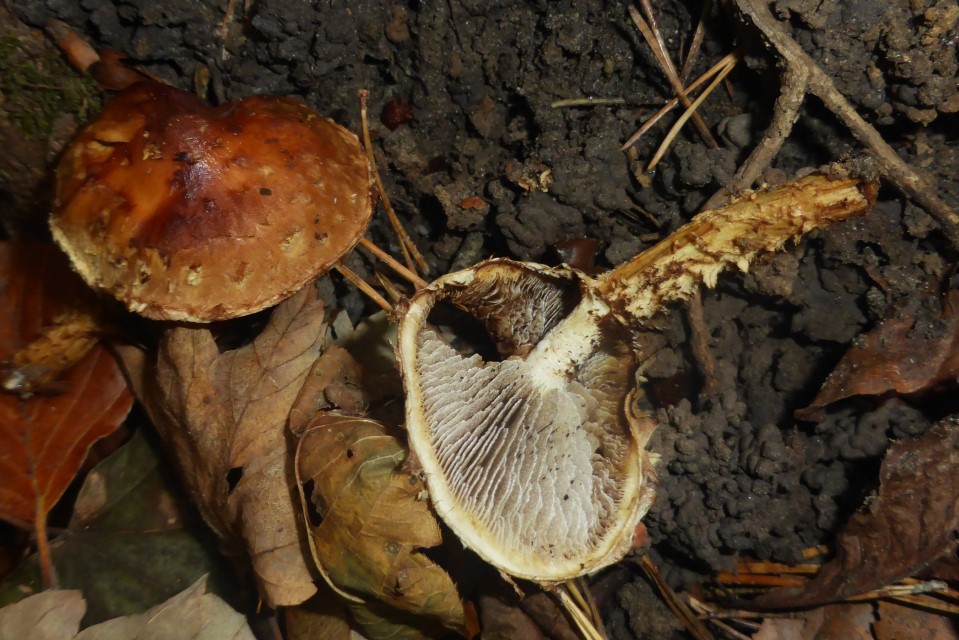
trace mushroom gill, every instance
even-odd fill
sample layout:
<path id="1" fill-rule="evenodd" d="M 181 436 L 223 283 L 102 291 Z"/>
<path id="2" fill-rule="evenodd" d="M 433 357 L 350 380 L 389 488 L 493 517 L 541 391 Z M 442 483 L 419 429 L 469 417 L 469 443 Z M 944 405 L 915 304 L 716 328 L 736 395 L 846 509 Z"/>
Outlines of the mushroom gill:
<path id="1" fill-rule="evenodd" d="M 650 504 L 652 466 L 644 447 L 652 429 L 649 421 L 638 419 L 623 401 L 633 388 L 637 356 L 630 344 L 630 333 L 608 314 L 604 303 L 593 295 L 575 270 L 554 270 L 506 260 L 492 260 L 466 272 L 440 279 L 422 294 L 403 320 L 401 343 L 414 351 L 403 360 L 415 363 L 404 371 L 407 383 L 408 423 L 412 442 L 431 442 L 427 449 L 414 446 L 427 473 L 433 503 L 463 541 L 490 562 L 521 578 L 552 579 L 542 568 L 563 574 L 579 574 L 623 556 L 633 536 L 630 529 Z M 436 304 L 447 304 L 473 311 L 505 358 L 488 360 L 455 344 L 427 319 Z M 592 338 L 565 343 L 566 338 L 590 333 Z"/>

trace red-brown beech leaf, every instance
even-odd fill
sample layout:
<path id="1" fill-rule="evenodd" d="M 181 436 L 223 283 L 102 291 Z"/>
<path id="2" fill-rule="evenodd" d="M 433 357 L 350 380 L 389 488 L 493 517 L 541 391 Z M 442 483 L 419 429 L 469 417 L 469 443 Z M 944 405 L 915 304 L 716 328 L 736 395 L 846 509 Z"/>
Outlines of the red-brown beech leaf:
<path id="1" fill-rule="evenodd" d="M 294 444 L 286 425 L 291 408 L 325 341 L 326 328 L 324 308 L 309 286 L 280 304 L 259 336 L 251 344 L 220 353 L 209 328 L 183 325 L 165 330 L 155 360 L 132 348 L 121 352 L 135 390 L 173 454 L 185 484 L 207 523 L 222 540 L 228 553 L 249 555 L 264 601 L 271 606 L 291 606 L 303 602 L 316 591 L 308 564 L 309 550 L 301 518 L 292 467 Z"/>
<path id="2" fill-rule="evenodd" d="M 97 346 L 69 371 L 58 386 L 63 391 L 59 395 L 30 397 L 26 400 L 0 393 L 0 514 L 0 518 L 27 528 L 47 514 L 73 480 L 93 443 L 115 431 L 125 418 L 132 404 L 132 397 L 118 365 L 104 347 Z M 36 337 L 58 314 L 67 312 L 85 286 L 70 270 L 64 257 L 53 245 L 0 243 L 0 361 Z"/>
<path id="3" fill-rule="evenodd" d="M 923 289 L 897 313 L 881 322 L 868 332 L 858 337 L 830 374 L 817 396 L 809 406 L 796 412 L 798 418 L 806 420 L 821 420 L 824 407 L 837 401 L 857 395 L 877 395 L 889 392 L 911 394 L 934 388 L 939 384 L 956 378 L 959 373 L 959 290 L 950 290 L 940 306 L 934 292 Z"/>
<path id="4" fill-rule="evenodd" d="M 959 528 L 959 494 L 956 490 L 955 478 L 959 475 L 959 416 L 951 416 L 938 423 L 921 437 L 898 442 L 889 449 L 881 465 L 879 494 L 852 517 L 837 537 L 835 558 L 826 564 L 813 579 L 801 586 L 776 589 L 756 598 L 752 604 L 759 608 L 784 608 L 814 606 L 844 599 L 882 587 L 918 573 L 942 557 L 955 555 Z"/>

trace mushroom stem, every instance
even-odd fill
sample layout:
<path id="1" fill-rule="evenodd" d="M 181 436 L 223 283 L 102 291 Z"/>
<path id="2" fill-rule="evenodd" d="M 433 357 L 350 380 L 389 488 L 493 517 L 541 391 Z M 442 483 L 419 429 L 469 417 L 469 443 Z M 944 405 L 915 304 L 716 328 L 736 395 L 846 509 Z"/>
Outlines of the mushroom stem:
<path id="1" fill-rule="evenodd" d="M 578 305 L 536 344 L 526 359 L 530 368 L 528 374 L 541 390 L 558 390 L 567 387 L 577 367 L 596 351 L 602 337 L 597 319 L 607 315 L 611 309 L 600 300 L 590 297 L 585 299 Z"/>
<path id="2" fill-rule="evenodd" d="M 808 232 L 857 215 L 865 214 L 874 204 L 877 188 L 875 183 L 843 175 L 838 177 L 817 173 L 762 193 L 748 193 L 723 208 L 701 213 L 669 237 L 619 267 L 597 278 L 598 289 L 630 322 L 641 322 L 656 314 L 666 304 L 687 299 L 701 283 L 713 287 L 720 272 L 728 265 L 735 264 L 745 272 L 758 253 L 777 250 Z"/>

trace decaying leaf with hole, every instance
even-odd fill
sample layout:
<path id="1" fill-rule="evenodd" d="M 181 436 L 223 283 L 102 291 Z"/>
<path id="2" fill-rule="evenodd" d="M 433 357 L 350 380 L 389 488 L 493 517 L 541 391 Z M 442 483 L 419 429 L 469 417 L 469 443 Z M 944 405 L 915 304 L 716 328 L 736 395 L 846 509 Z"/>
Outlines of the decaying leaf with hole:
<path id="1" fill-rule="evenodd" d="M 959 498 L 955 490 L 955 479 L 959 471 L 959 417 L 952 416 L 941 421 L 921 437 L 895 443 L 888 451 L 880 469 L 880 484 L 878 495 L 852 516 L 837 537 L 835 558 L 825 565 L 814 578 L 800 587 L 784 587 L 761 595 L 752 602 L 762 608 L 787 608 L 813 606 L 844 599 L 877 589 L 914 575 L 942 557 L 954 557 L 957 551 L 957 534 L 959 530 Z"/>
<path id="2" fill-rule="evenodd" d="M 440 528 L 430 509 L 422 479 L 401 468 L 407 453 L 398 440 L 382 425 L 370 419 L 321 413 L 303 427 L 296 458 L 297 474 L 309 520 L 315 560 L 319 569 L 337 591 L 353 600 L 373 599 L 394 609 L 392 616 L 380 609 L 375 612 L 377 619 L 385 618 L 418 628 L 429 636 L 446 629 L 462 632 L 465 627 L 464 609 L 454 584 L 448 574 L 421 551 L 441 544 Z"/>
<path id="3" fill-rule="evenodd" d="M 139 350 L 125 349 L 122 354 L 139 398 L 144 402 L 156 427 L 170 446 L 188 489 L 206 521 L 232 552 L 243 551 L 250 556 L 263 598 L 271 606 L 300 604 L 316 590 L 307 563 L 307 547 L 294 498 L 296 489 L 291 467 L 294 444 L 286 427 L 288 414 L 325 341 L 326 329 L 323 304 L 315 299 L 312 287 L 307 287 L 277 306 L 261 334 L 250 345 L 220 353 L 208 328 L 181 326 L 165 330 L 155 361 L 149 361 Z"/>
<path id="4" fill-rule="evenodd" d="M 560 581 L 597 570 L 620 559 L 629 550 L 637 524 L 653 501 L 653 459 L 645 448 L 655 423 L 634 410 L 636 372 L 645 354 L 639 330 L 668 303 L 685 299 L 703 283 L 713 286 L 721 269 L 733 263 L 744 270 L 758 253 L 777 250 L 807 232 L 868 211 L 875 199 L 876 186 L 833 169 L 827 174 L 814 174 L 764 193 L 750 193 L 722 209 L 703 213 L 672 236 L 608 274 L 594 279 L 576 270 L 494 259 L 443 277 L 415 295 L 401 312 L 397 350 L 407 395 L 406 412 L 410 444 L 426 474 L 431 498 L 439 515 L 470 549 L 509 575 L 545 582 Z"/>

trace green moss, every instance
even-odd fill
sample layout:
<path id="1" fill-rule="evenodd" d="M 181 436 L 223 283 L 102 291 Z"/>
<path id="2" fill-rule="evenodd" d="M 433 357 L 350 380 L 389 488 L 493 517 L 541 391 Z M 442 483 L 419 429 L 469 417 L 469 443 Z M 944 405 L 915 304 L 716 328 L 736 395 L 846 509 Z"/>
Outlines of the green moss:
<path id="1" fill-rule="evenodd" d="M 81 76 L 66 63 L 57 51 L 39 56 L 30 56 L 21 49 L 20 39 L 15 36 L 8 35 L 0 38 L 0 91 L 2 95 L 0 106 L 17 129 L 26 136 L 32 138 L 47 138 L 58 116 L 65 113 L 73 113 L 82 123 L 101 107 L 101 100 L 94 81 L 88 77 Z"/>

